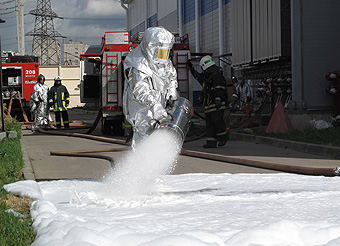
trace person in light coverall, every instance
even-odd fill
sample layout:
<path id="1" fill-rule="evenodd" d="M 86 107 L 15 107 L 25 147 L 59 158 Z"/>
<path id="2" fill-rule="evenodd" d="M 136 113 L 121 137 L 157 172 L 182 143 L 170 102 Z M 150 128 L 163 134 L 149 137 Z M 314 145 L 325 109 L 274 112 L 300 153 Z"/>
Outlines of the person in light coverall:
<path id="1" fill-rule="evenodd" d="M 54 109 L 55 115 L 56 125 L 57 129 L 61 129 L 61 115 L 63 120 L 64 126 L 65 128 L 69 128 L 69 119 L 67 109 L 68 104 L 69 106 L 69 93 L 67 89 L 63 84 L 62 86 L 62 79 L 59 75 L 54 78 L 54 84 L 51 88 L 48 97 L 50 106 Z"/>
<path id="2" fill-rule="evenodd" d="M 49 110 L 48 101 L 47 102 L 48 98 L 49 87 L 44 83 L 45 79 L 44 75 L 40 74 L 38 77 L 37 82 L 34 86 L 30 98 L 29 103 L 32 114 L 34 111 L 36 120 L 35 118 L 36 123 L 35 124 L 35 128 L 44 128 L 49 127 L 48 120 L 48 108 Z M 34 129 L 33 127 L 32 130 Z"/>
<path id="3" fill-rule="evenodd" d="M 174 35 L 162 27 L 150 27 L 144 32 L 143 39 L 138 47 L 128 54 L 124 63 L 124 74 L 126 78 L 124 90 L 123 103 L 123 111 L 126 119 L 131 125 L 133 130 L 132 147 L 134 150 L 138 144 L 147 137 L 154 131 L 156 125 L 168 120 L 170 116 L 166 112 L 167 105 L 172 105 L 178 98 L 178 94 L 177 89 L 178 85 L 177 78 L 177 73 L 169 57 L 170 52 L 174 43 Z"/>
<path id="4" fill-rule="evenodd" d="M 247 84 L 243 78 L 236 88 L 236 92 L 239 100 L 240 102 L 240 107 L 242 108 L 246 106 L 247 106 L 248 103 L 251 102 L 251 92 L 250 85 L 249 87 L 248 82 Z"/>

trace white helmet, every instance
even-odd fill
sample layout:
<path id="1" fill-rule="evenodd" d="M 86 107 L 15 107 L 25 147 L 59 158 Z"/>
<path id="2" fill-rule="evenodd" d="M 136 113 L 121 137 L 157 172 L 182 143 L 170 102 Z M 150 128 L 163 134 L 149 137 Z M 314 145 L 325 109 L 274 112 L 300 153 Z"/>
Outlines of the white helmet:
<path id="1" fill-rule="evenodd" d="M 173 34 L 169 32 L 169 31 L 162 27 L 150 27 L 144 32 L 143 39 L 141 43 L 141 47 L 144 52 L 148 57 L 150 61 L 157 64 L 160 63 L 164 63 L 168 62 L 169 55 L 171 50 L 174 43 L 174 38 Z"/>
<path id="2" fill-rule="evenodd" d="M 62 81 L 62 78 L 60 76 L 56 76 L 54 79 L 54 81 Z"/>
<path id="3" fill-rule="evenodd" d="M 203 70 L 205 70 L 213 65 L 215 65 L 215 63 L 212 58 L 211 56 L 207 55 L 208 56 L 204 56 L 200 61 L 200 66 L 201 66 Z"/>

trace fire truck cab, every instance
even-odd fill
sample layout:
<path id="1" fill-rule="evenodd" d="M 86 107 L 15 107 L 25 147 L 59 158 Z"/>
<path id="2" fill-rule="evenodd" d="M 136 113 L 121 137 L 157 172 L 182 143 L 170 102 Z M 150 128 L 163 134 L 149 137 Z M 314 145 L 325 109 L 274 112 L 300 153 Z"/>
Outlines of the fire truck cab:
<path id="1" fill-rule="evenodd" d="M 11 116 L 16 116 L 19 121 L 24 121 L 23 117 L 22 109 L 30 117 L 29 111 L 29 107 L 28 102 L 34 86 L 37 80 L 39 73 L 39 65 L 37 57 L 27 56 L 10 56 L 5 58 L 2 64 L 3 86 L 3 100 L 7 105 L 7 107 L 11 106 Z"/>

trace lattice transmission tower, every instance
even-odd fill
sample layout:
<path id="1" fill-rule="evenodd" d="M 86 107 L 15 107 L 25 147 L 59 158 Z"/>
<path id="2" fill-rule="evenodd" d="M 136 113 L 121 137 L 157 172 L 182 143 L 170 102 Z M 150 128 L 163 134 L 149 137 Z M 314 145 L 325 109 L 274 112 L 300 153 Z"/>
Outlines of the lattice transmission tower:
<path id="1" fill-rule="evenodd" d="M 33 55 L 38 56 L 40 65 L 60 65 L 60 41 L 56 38 L 60 37 L 65 38 L 55 30 L 54 25 L 53 19 L 60 17 L 51 9 L 51 0 L 37 0 L 37 8 L 28 13 L 35 16 L 35 24 L 34 29 L 25 35 L 33 36 L 33 42 L 32 49 Z"/>

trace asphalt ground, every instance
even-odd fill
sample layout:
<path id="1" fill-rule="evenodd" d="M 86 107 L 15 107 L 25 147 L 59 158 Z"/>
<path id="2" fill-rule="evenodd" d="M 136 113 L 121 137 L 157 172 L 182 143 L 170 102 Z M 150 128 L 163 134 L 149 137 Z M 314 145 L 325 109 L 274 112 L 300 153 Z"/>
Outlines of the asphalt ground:
<path id="1" fill-rule="evenodd" d="M 112 167 L 108 161 L 99 159 L 84 157 L 50 156 L 50 151 L 60 151 L 83 150 L 102 149 L 123 148 L 123 145 L 102 142 L 81 138 L 62 136 L 56 136 L 33 132 L 29 129 L 23 129 L 22 143 L 22 147 L 25 164 L 24 175 L 26 179 L 31 179 L 39 181 L 46 180 L 71 179 L 100 179 L 109 173 Z M 183 144 L 183 149 L 223 155 L 236 158 L 240 158 L 248 160 L 306 167 L 328 168 L 334 168 L 340 165 L 340 161 L 336 157 L 322 156 L 327 151 L 323 150 L 322 153 L 313 151 L 315 147 L 319 147 L 319 149 L 330 149 L 326 146 L 320 146 L 305 147 L 303 152 L 294 150 L 294 144 L 287 142 L 283 144 L 278 140 L 273 140 L 262 143 L 260 139 L 250 139 L 241 134 L 232 134 L 230 140 L 225 146 L 214 149 L 205 149 L 202 147 L 206 140 L 201 139 Z M 172 174 L 199 173 L 277 173 L 277 171 L 203 159 L 180 155 Z M 93 123 L 96 117 L 97 112 L 71 109 L 69 112 L 70 120 L 78 122 Z M 101 153 L 117 160 L 127 154 L 127 150 L 118 152 L 105 152 Z M 63 132 L 70 132 L 85 133 L 88 129 L 71 129 Z M 102 136 L 99 125 L 91 135 Z M 104 136 L 117 139 L 124 139 L 124 137 Z M 52 120 L 54 118 L 53 113 L 51 113 Z M 337 152 L 340 148 L 335 148 Z"/>

